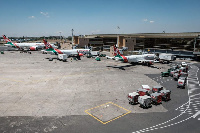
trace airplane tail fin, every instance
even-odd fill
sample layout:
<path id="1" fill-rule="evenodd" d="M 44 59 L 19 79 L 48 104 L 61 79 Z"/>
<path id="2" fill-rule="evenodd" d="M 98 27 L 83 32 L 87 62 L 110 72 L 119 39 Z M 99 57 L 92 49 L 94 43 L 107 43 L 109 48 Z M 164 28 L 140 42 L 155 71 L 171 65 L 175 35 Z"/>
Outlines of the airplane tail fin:
<path id="1" fill-rule="evenodd" d="M 126 63 L 127 61 L 128 63 L 128 61 L 127 57 L 126 57 L 120 53 L 119 49 L 115 46 L 117 45 L 114 45 L 114 55 L 116 59 L 122 61 Z"/>
<path id="2" fill-rule="evenodd" d="M 44 44 L 46 48 L 46 49 L 50 49 L 54 50 L 54 49 L 49 42 L 48 44 L 47 42 L 44 38 L 43 40 Z"/>
<path id="3" fill-rule="evenodd" d="M 4 39 L 4 41 L 6 41 L 5 47 L 6 46 L 11 46 L 17 48 L 21 48 L 15 43 L 14 43 L 4 35 L 2 35 Z"/>
<path id="4" fill-rule="evenodd" d="M 11 42 L 10 38 L 9 40 L 5 35 L 2 35 L 4 39 L 5 42 L 6 40 L 6 43 Z"/>
<path id="5" fill-rule="evenodd" d="M 114 47 L 114 56 L 116 56 L 120 54 L 119 49 L 115 46 L 117 45 L 112 46 Z"/>

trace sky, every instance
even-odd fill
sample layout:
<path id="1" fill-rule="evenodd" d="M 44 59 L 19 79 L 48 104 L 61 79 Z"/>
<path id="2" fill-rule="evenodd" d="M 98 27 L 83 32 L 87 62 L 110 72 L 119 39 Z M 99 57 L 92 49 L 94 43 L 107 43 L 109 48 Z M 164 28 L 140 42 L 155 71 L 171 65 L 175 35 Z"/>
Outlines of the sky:
<path id="1" fill-rule="evenodd" d="M 164 31 L 167 33 L 192 32 L 200 32 L 200 0 L 0 0 L 0 34 L 14 37 L 27 36 L 57 36 L 61 35 L 67 37 L 72 34 L 71 30 L 74 29 L 74 35 L 108 34 L 119 34 L 142 33 L 161 33 Z"/>

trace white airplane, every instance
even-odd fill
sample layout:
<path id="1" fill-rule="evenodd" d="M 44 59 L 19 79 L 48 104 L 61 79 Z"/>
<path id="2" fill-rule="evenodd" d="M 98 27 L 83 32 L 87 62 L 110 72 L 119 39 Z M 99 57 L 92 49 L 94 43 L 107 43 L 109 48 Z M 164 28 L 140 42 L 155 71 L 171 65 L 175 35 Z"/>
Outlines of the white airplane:
<path id="1" fill-rule="evenodd" d="M 73 56 L 80 56 L 78 57 L 85 55 L 83 54 L 87 54 L 90 53 L 90 49 L 79 49 L 65 50 L 61 50 L 53 48 L 51 44 L 49 42 L 48 44 L 46 40 L 43 40 L 44 43 L 46 47 L 46 48 L 45 52 L 43 49 L 42 52 L 44 53 L 48 53 L 57 55 L 60 54 L 66 54 L 68 57 Z"/>
<path id="2" fill-rule="evenodd" d="M 141 63 L 150 65 L 153 64 L 154 60 L 156 57 L 156 55 L 154 54 L 149 54 L 135 55 L 125 56 L 120 53 L 118 48 L 114 45 L 114 55 L 115 55 L 114 59 L 117 60 L 121 61 L 125 63 L 128 63 L 126 62 L 134 64 L 135 63 Z"/>
<path id="3" fill-rule="evenodd" d="M 13 42 L 4 35 L 3 36 L 3 37 L 6 42 L 7 43 L 3 45 L 5 46 L 17 48 L 21 50 L 26 50 L 24 49 L 28 50 L 35 51 L 39 49 L 45 48 L 45 47 L 44 43 L 15 43 Z M 53 47 L 58 47 L 54 45 L 53 45 Z"/>

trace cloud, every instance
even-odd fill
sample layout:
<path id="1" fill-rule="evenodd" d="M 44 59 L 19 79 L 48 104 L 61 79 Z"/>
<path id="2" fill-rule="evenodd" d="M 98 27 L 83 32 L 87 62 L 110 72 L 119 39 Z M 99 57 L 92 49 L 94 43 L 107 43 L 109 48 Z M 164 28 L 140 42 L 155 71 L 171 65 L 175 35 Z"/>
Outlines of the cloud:
<path id="1" fill-rule="evenodd" d="M 149 21 L 150 23 L 154 23 L 156 21 Z"/>
<path id="2" fill-rule="evenodd" d="M 50 17 L 48 13 L 49 12 L 41 12 L 39 13 L 46 17 Z"/>
<path id="3" fill-rule="evenodd" d="M 35 19 L 35 16 L 30 16 L 27 18 L 31 19 Z"/>
<path id="4" fill-rule="evenodd" d="M 147 19 L 143 19 L 144 22 L 147 22 L 149 20 Z"/>

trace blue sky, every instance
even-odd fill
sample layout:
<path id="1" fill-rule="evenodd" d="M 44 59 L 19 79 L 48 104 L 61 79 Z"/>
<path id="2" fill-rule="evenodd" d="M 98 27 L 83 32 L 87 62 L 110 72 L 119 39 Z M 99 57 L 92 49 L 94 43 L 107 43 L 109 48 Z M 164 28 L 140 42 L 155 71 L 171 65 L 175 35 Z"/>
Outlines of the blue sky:
<path id="1" fill-rule="evenodd" d="M 0 9 L 0 33 L 9 36 L 42 36 L 59 35 L 60 31 L 62 36 L 67 36 L 71 35 L 71 30 L 73 27 L 75 35 L 100 34 L 115 34 L 120 33 L 124 34 L 133 33 L 160 33 L 165 30 L 166 33 L 183 32 L 200 32 L 200 0 L 5 0 L 1 0 Z M 117 30 L 117 26 L 119 26 L 120 30 Z"/>

